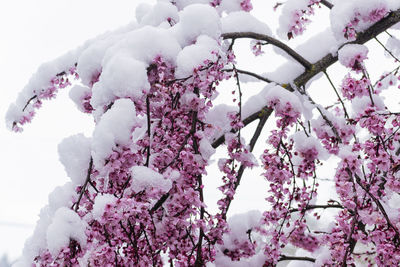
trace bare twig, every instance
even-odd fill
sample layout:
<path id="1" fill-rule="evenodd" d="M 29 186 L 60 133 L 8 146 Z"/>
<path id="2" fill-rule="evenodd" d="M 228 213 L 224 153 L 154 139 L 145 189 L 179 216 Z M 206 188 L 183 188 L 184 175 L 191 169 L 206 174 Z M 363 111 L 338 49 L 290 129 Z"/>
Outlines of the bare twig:
<path id="1" fill-rule="evenodd" d="M 315 262 L 316 260 L 315 258 L 307 257 L 303 257 L 291 256 L 281 255 L 279 259 L 278 258 L 278 262 L 281 261 L 287 261 L 291 260 L 304 261 Z"/>
<path id="2" fill-rule="evenodd" d="M 311 63 L 291 48 L 287 45 L 280 41 L 267 35 L 251 32 L 234 32 L 230 33 L 225 33 L 221 35 L 225 39 L 231 39 L 248 38 L 265 41 L 283 50 L 294 59 L 302 65 L 307 69 L 311 69 L 312 65 Z"/>
<path id="3" fill-rule="evenodd" d="M 325 0 L 321 0 L 320 3 L 327 7 L 327 8 L 332 9 L 333 8 L 333 4 Z"/>
<path id="4" fill-rule="evenodd" d="M 273 81 L 267 78 L 252 72 L 244 70 L 238 69 L 236 67 L 236 71 L 241 74 L 245 74 L 246 75 L 251 76 L 265 82 L 269 83 L 273 82 Z M 226 69 L 223 71 L 229 71 L 227 72 L 234 71 L 233 69 L 232 69 Z"/>
<path id="5" fill-rule="evenodd" d="M 93 160 L 91 156 L 90 160 L 89 167 L 88 167 L 86 179 L 84 184 L 81 189 L 77 202 L 73 204 L 71 208 L 74 208 L 75 211 L 78 211 L 80 202 L 88 184 L 90 180 L 91 173 L 93 168 Z"/>

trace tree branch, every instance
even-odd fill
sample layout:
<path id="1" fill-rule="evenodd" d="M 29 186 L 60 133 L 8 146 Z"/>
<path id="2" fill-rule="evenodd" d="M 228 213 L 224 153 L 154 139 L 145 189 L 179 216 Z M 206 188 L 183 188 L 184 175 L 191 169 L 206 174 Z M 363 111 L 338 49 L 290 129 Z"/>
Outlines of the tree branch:
<path id="1" fill-rule="evenodd" d="M 387 16 L 373 25 L 363 32 L 358 33 L 357 37 L 355 41 L 348 43 L 363 44 L 372 39 L 376 36 L 383 32 L 400 21 L 400 9 L 392 12 Z M 313 64 L 311 70 L 306 71 L 294 79 L 294 84 L 299 87 L 303 86 L 310 80 L 318 74 L 324 71 L 333 64 L 337 62 L 338 57 L 333 55 L 329 53 Z M 261 116 L 263 110 L 269 107 L 265 107 L 252 114 L 243 120 L 244 127 L 257 119 Z M 216 148 L 224 143 L 225 139 L 223 134 L 212 143 L 212 147 Z M 289 84 L 284 88 L 289 91 L 293 92 L 294 90 Z M 234 34 L 232 32 L 233 37 L 228 37 L 229 35 L 225 33 L 226 38 L 233 38 Z M 230 131 L 234 133 L 236 131 L 232 130 Z"/>
<path id="2" fill-rule="evenodd" d="M 236 72 L 242 74 L 248 75 L 268 83 L 274 82 L 273 81 L 267 78 L 252 72 L 244 70 L 238 69 L 236 67 Z M 235 70 L 233 69 L 226 69 L 223 71 L 227 71 L 230 72 Z"/>
<path id="3" fill-rule="evenodd" d="M 321 0 L 320 3 L 327 7 L 327 8 L 332 9 L 333 8 L 333 4 L 325 0 Z"/>
<path id="4" fill-rule="evenodd" d="M 250 152 L 252 152 L 259 137 L 268 119 L 272 112 L 272 110 L 270 109 L 265 109 L 263 115 L 260 119 L 259 123 L 256 129 L 250 142 L 249 148 Z M 234 190 L 236 193 L 236 190 L 240 184 L 241 179 L 243 175 L 245 168 L 242 164 L 238 171 L 237 177 L 234 186 Z M 222 215 L 223 218 L 226 218 L 226 215 L 229 209 L 231 203 L 233 199 L 228 199 L 227 206 L 225 210 Z"/>
<path id="5" fill-rule="evenodd" d="M 332 208 L 341 209 L 345 208 L 341 205 L 339 204 L 335 204 L 329 205 L 329 204 L 327 205 L 308 205 L 303 209 L 294 208 L 289 210 L 290 213 L 297 212 L 302 211 L 300 212 L 304 211 L 316 209 L 323 209 Z"/>
<path id="6" fill-rule="evenodd" d="M 312 65 L 311 63 L 291 48 L 282 42 L 278 40 L 267 35 L 251 32 L 234 32 L 230 33 L 225 33 L 221 35 L 224 39 L 231 39 L 248 38 L 265 41 L 283 50 L 293 58 L 307 69 L 311 69 Z"/>
<path id="7" fill-rule="evenodd" d="M 295 260 L 300 261 L 307 261 L 314 262 L 317 260 L 314 258 L 307 257 L 303 257 L 291 256 L 281 255 L 279 259 L 278 258 L 278 262 L 281 261 Z"/>
<path id="8" fill-rule="evenodd" d="M 88 184 L 90 180 L 90 176 L 93 168 L 93 160 L 91 156 L 90 160 L 89 167 L 88 167 L 86 179 L 84 184 L 81 189 L 77 202 L 73 204 L 71 208 L 74 208 L 75 211 L 78 211 L 80 202 Z"/>

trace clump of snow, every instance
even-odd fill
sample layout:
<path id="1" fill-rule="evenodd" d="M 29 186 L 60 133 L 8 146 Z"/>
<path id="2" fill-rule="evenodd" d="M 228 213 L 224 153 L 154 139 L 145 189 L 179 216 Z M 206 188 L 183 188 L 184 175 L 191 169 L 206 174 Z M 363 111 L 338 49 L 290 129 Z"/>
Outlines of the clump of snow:
<path id="1" fill-rule="evenodd" d="M 271 83 L 266 86 L 258 93 L 252 96 L 246 101 L 242 107 L 242 115 L 243 117 L 247 117 L 254 113 L 259 111 L 264 107 L 267 105 L 265 99 L 266 95 L 268 94 L 269 90 L 272 90 L 276 85 L 275 83 Z"/>
<path id="2" fill-rule="evenodd" d="M 145 25 L 158 26 L 163 23 L 167 23 L 170 25 L 176 24 L 179 20 L 178 10 L 176 6 L 175 6 L 169 2 L 157 2 L 151 9 L 146 5 L 142 5 L 136 9 L 136 16 L 137 20 L 141 25 Z"/>
<path id="3" fill-rule="evenodd" d="M 86 110 L 84 106 L 83 105 L 83 101 L 85 98 L 86 97 L 91 95 L 91 91 L 89 87 L 79 85 L 75 85 L 70 89 L 69 96 L 70 98 L 75 104 L 81 112 L 85 112 Z"/>
<path id="4" fill-rule="evenodd" d="M 86 223 L 82 221 L 78 214 L 72 210 L 68 208 L 63 207 L 58 209 L 54 215 L 52 222 L 49 226 L 46 233 L 46 237 L 47 245 L 48 249 L 52 256 L 56 256 L 60 251 L 64 247 L 68 246 L 71 239 L 77 241 L 82 247 L 86 247 L 86 234 L 85 236 Z"/>
<path id="5" fill-rule="evenodd" d="M 389 37 L 386 44 L 386 48 L 391 51 L 391 53 L 397 57 L 400 57 L 400 40 L 393 36 L 394 37 Z M 385 51 L 386 52 L 385 55 L 389 57 L 391 57 L 391 55 Z"/>
<path id="6" fill-rule="evenodd" d="M 106 51 L 102 63 L 103 69 L 115 55 L 119 53 L 126 56 L 130 56 L 149 65 L 157 56 L 161 56 L 165 60 L 174 63 L 177 55 L 180 52 L 181 48 L 175 37 L 170 30 L 149 26 L 145 26 L 141 28 L 128 33 L 117 43 Z"/>
<path id="7" fill-rule="evenodd" d="M 355 37 L 355 32 L 361 32 L 376 22 L 390 11 L 396 5 L 390 4 L 390 0 L 371 0 L 367 1 L 363 0 L 349 0 L 347 1 L 337 1 L 331 10 L 330 17 L 331 27 L 337 40 L 343 42 L 347 39 L 353 40 Z"/>
<path id="8" fill-rule="evenodd" d="M 79 54 L 77 51 L 72 51 L 67 53 L 60 57 L 56 60 L 44 63 L 40 66 L 35 74 L 33 74 L 28 83 L 18 95 L 16 102 L 10 106 L 6 114 L 6 123 L 8 128 L 11 129 L 13 128 L 13 121 L 18 122 L 22 116 L 27 115 L 34 110 L 33 104 L 27 105 L 31 98 L 40 94 L 40 92 L 45 91 L 47 88 L 52 87 L 51 80 L 56 77 L 57 74 L 64 72 L 68 72 L 69 68 L 73 67 L 76 61 Z"/>
<path id="9" fill-rule="evenodd" d="M 46 233 L 52 221 L 54 215 L 60 208 L 67 209 L 69 208 L 77 195 L 75 191 L 75 186 L 70 182 L 68 182 L 62 186 L 58 186 L 50 193 L 48 198 L 49 204 L 41 209 L 39 215 L 39 219 L 36 224 L 35 228 L 31 237 L 26 240 L 23 251 L 22 256 L 13 266 L 21 266 L 19 267 L 31 266 L 34 259 L 43 249 L 47 248 Z"/>
<path id="10" fill-rule="evenodd" d="M 259 225 L 262 215 L 260 211 L 256 210 L 251 210 L 241 214 L 237 214 L 229 218 L 228 221 L 229 228 L 230 230 L 228 234 L 224 234 L 223 238 L 224 244 L 223 246 L 228 249 L 235 249 L 235 240 L 248 240 L 248 231 Z"/>
<path id="11" fill-rule="evenodd" d="M 212 141 L 217 138 L 224 134 L 226 132 L 231 130 L 230 121 L 228 118 L 228 114 L 231 112 L 238 112 L 238 107 L 236 106 L 229 106 L 225 104 L 221 104 L 213 107 L 206 115 L 205 122 L 213 126 L 213 132 L 210 140 Z"/>
<path id="12" fill-rule="evenodd" d="M 195 4 L 209 4 L 210 2 L 210 0 L 174 0 L 173 2 L 177 7 L 180 10 L 184 9 L 187 6 Z"/>
<path id="13" fill-rule="evenodd" d="M 245 0 L 221 0 L 221 2 L 218 8 L 221 12 L 224 11 L 228 13 L 244 10 L 243 6 L 244 2 L 246 2 Z M 252 8 L 251 3 L 249 6 L 250 11 Z M 250 1 L 246 1 L 248 2 Z"/>
<path id="14" fill-rule="evenodd" d="M 144 95 L 149 89 L 150 85 L 147 78 L 147 65 L 142 62 L 122 53 L 120 53 L 113 56 L 105 66 L 101 74 L 99 82 L 97 86 L 93 91 L 93 99 L 92 104 L 98 104 L 94 106 L 95 108 L 100 104 L 106 104 L 114 99 L 109 99 L 106 97 L 111 95 L 118 98 L 126 98 L 130 97 L 134 99 L 137 99 Z M 102 90 L 98 90 L 98 88 L 102 88 Z"/>
<path id="15" fill-rule="evenodd" d="M 171 181 L 166 179 L 159 173 L 147 167 L 143 166 L 135 166 L 131 169 L 132 179 L 131 189 L 136 192 L 139 192 L 146 189 L 152 189 L 152 188 L 161 190 L 161 191 L 165 192 L 169 191 L 172 185 Z"/>
<path id="16" fill-rule="evenodd" d="M 129 145 L 130 143 L 133 127 L 139 123 L 139 120 L 136 116 L 135 107 L 133 103 L 130 99 L 117 99 L 112 106 L 106 113 L 105 112 L 96 126 L 93 134 L 92 149 L 92 155 L 95 166 L 101 166 L 106 158 L 110 155 L 113 149 L 116 149 L 117 145 L 124 146 Z"/>
<path id="17" fill-rule="evenodd" d="M 184 78 L 190 76 L 193 72 L 194 69 L 204 64 L 205 60 L 215 61 L 217 58 L 216 54 L 211 52 L 220 50 L 219 49 L 218 43 L 213 39 L 205 35 L 200 35 L 197 39 L 196 43 L 192 45 L 187 46 L 178 54 L 177 59 L 176 78 Z"/>
<path id="18" fill-rule="evenodd" d="M 238 261 L 232 261 L 231 258 L 223 254 L 224 249 L 235 250 L 238 244 L 249 241 L 249 231 L 259 226 L 262 215 L 260 211 L 256 210 L 252 210 L 245 213 L 237 214 L 233 216 L 228 219 L 228 224 L 230 231 L 223 235 L 223 245 L 220 246 L 216 256 L 215 265 L 219 267 L 221 266 L 225 267 L 238 266 L 262 266 L 266 259 L 266 257 L 263 253 L 261 246 L 257 246 L 255 249 L 256 254 L 251 257 L 247 258 L 243 258 Z M 255 231 L 251 232 L 253 240 L 255 240 L 257 245 L 263 243 L 254 232 Z M 214 266 L 210 264 L 209 266 Z"/>
<path id="19" fill-rule="evenodd" d="M 58 150 L 60 162 L 63 164 L 67 174 L 75 185 L 82 185 L 85 181 L 88 169 L 91 156 L 91 139 L 86 137 L 82 134 L 78 134 L 64 139 L 58 146 Z"/>
<path id="20" fill-rule="evenodd" d="M 130 24 L 126 27 L 118 30 L 117 31 L 104 34 L 98 37 L 96 41 L 89 42 L 83 50 L 82 48 L 82 52 L 78 59 L 77 71 L 83 84 L 90 87 L 97 81 L 98 77 L 102 70 L 102 61 L 105 54 L 107 50 L 121 40 L 127 32 L 133 31 L 137 28 L 137 24 Z"/>
<path id="21" fill-rule="evenodd" d="M 97 195 L 94 201 L 93 209 L 92 211 L 93 219 L 97 220 L 101 219 L 101 218 L 104 213 L 105 207 L 113 202 L 118 199 L 114 195 L 110 194 L 103 194 L 101 195 Z"/>
<path id="22" fill-rule="evenodd" d="M 306 135 L 303 131 L 299 131 L 292 135 L 292 137 L 295 145 L 295 149 L 300 152 L 305 152 L 312 149 L 315 149 L 318 153 L 315 157 L 321 160 L 326 160 L 329 158 L 329 154 L 327 152 L 322 146 L 319 140 L 313 136 L 306 136 Z"/>
<path id="23" fill-rule="evenodd" d="M 67 182 L 62 186 L 58 186 L 50 193 L 48 198 L 50 211 L 54 213 L 57 210 L 61 207 L 71 207 L 77 197 L 77 194 L 75 190 L 76 189 L 76 185 L 71 182 Z"/>
<path id="24" fill-rule="evenodd" d="M 244 11 L 237 11 L 229 14 L 221 19 L 222 27 L 222 33 L 235 32 L 253 32 L 261 34 L 265 34 L 271 36 L 272 32 L 268 26 L 268 25 L 262 22 L 249 13 Z"/>
<path id="25" fill-rule="evenodd" d="M 200 152 L 203 158 L 208 161 L 215 152 L 215 150 L 210 143 L 206 138 L 203 138 L 199 143 L 200 146 L 199 147 Z"/>
<path id="26" fill-rule="evenodd" d="M 220 18 L 217 12 L 214 8 L 209 5 L 197 4 L 187 6 L 184 10 L 179 13 L 180 17 L 180 22 L 173 27 L 176 35 L 179 40 L 181 45 L 184 46 L 191 44 L 201 35 L 206 35 L 215 40 L 217 40 L 221 33 L 221 23 Z"/>
<path id="27" fill-rule="evenodd" d="M 364 96 L 352 99 L 352 109 L 353 115 L 358 116 L 358 115 L 363 114 L 366 109 L 367 108 L 371 106 L 371 100 L 369 96 Z M 380 96 L 376 95 L 372 95 L 375 107 L 379 110 L 383 110 L 385 109 L 385 105 L 383 100 Z"/>
<path id="28" fill-rule="evenodd" d="M 363 60 L 367 58 L 367 55 L 369 51 L 367 47 L 365 45 L 355 44 L 347 44 L 341 48 L 338 52 L 338 58 L 340 63 L 344 66 L 351 68 L 353 68 L 356 63 L 357 65 L 357 62 L 361 63 Z"/>
<path id="29" fill-rule="evenodd" d="M 290 105 L 295 113 L 296 112 L 300 114 L 302 113 L 302 104 L 298 96 L 295 94 L 278 85 L 274 85 L 276 86 L 269 88 L 265 96 L 265 98 L 268 104 L 273 102 L 275 103 L 278 99 L 278 103 L 276 103 L 275 108 L 277 111 L 281 111 L 285 109 L 287 104 L 291 104 Z"/>

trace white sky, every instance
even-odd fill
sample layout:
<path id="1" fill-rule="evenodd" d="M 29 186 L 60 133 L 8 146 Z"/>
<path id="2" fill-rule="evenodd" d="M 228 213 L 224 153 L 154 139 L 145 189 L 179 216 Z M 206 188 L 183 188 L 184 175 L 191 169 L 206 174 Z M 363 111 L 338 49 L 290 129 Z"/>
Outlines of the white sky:
<path id="1" fill-rule="evenodd" d="M 91 135 L 92 119 L 77 111 L 72 102 L 68 97 L 68 91 L 60 92 L 56 100 L 45 102 L 32 123 L 26 125 L 22 134 L 12 133 L 5 128 L 4 116 L 9 104 L 14 102 L 18 93 L 28 81 L 33 72 L 44 62 L 52 59 L 78 46 L 88 39 L 108 30 L 124 25 L 134 18 L 135 6 L 142 1 L 128 0 L 103 1 L 95 0 L 33 0 L 23 0 L 7 1 L 0 1 L 0 76 L 1 86 L 0 109 L 0 167 L 1 171 L 0 182 L 0 255 L 7 252 L 13 260 L 22 252 L 24 240 L 32 233 L 40 208 L 46 205 L 48 195 L 56 186 L 64 184 L 67 180 L 63 167 L 58 160 L 57 145 L 63 138 L 83 131 L 87 136 Z M 250 186 L 263 187 L 264 183 L 261 178 L 253 178 L 250 183 L 243 182 L 239 192 L 242 196 L 242 205 L 233 207 L 236 212 L 247 210 L 249 206 L 258 207 L 265 205 L 263 198 L 254 194 Z M 264 64 L 258 73 L 272 70 L 275 64 L 266 64 L 260 61 L 257 66 Z M 212 184 L 212 180 L 221 179 L 212 175 L 206 179 Z M 247 173 L 250 178 L 257 176 L 258 172 Z M 259 15 L 266 11 L 271 15 L 271 10 L 258 10 Z M 267 15 L 271 21 L 276 21 L 276 17 Z M 294 42 L 300 42 L 307 37 L 301 37 Z M 274 63 L 278 58 L 267 58 Z M 254 69 L 254 64 L 248 64 L 249 68 Z M 318 24 L 311 27 L 319 28 Z M 254 1 L 260 3 L 266 0 Z"/>

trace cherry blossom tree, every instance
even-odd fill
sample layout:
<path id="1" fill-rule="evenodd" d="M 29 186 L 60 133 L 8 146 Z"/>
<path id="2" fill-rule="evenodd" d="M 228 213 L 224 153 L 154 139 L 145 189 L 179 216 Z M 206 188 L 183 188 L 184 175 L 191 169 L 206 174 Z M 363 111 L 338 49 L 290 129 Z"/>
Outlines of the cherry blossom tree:
<path id="1" fill-rule="evenodd" d="M 400 41 L 399 37 L 400 3 L 396 0 L 289 0 L 269 6 L 280 13 L 279 26 L 273 31 L 255 13 L 250 0 L 160 0 L 154 5 L 142 4 L 137 7 L 135 22 L 87 41 L 84 45 L 39 68 L 7 113 L 7 125 L 18 133 L 45 101 L 54 98 L 59 90 L 70 90 L 70 96 L 79 110 L 93 117 L 95 128 L 91 138 L 80 134 L 66 138 L 59 146 L 60 159 L 71 181 L 50 194 L 48 207 L 43 208 L 33 236 L 26 242 L 23 256 L 14 266 L 272 266 L 289 264 L 293 266 L 397 266 L 400 261 L 400 132 L 399 91 L 396 86 L 399 79 Z M 265 189 L 266 210 L 227 216 L 247 168 L 261 167 L 268 185 Z M 257 60 L 275 52 L 286 58 L 288 63 L 268 74 L 240 68 L 238 44 L 248 43 Z M 217 211 L 211 211 L 206 204 L 204 179 L 213 159 L 217 160 L 221 185 Z M 294 49 L 287 43 L 305 33 L 310 23 L 326 23 L 327 30 Z M 389 57 L 382 73 L 371 73 L 371 42 L 380 45 L 380 55 Z M 337 85 L 328 74 L 332 65 L 346 70 Z M 329 91 L 335 95 L 330 106 L 321 105 L 320 98 Z M 312 22 L 313 16 L 322 10 L 330 12 L 326 21 Z M 329 84 L 311 95 L 315 80 L 325 79 Z M 264 89 L 247 93 L 249 83 L 261 84 Z M 259 160 L 253 153 L 258 139 L 264 139 L 258 145 L 263 151 Z M 223 158 L 215 158 L 216 148 L 226 153 Z M 251 137 L 244 133 L 249 126 L 255 128 Z M 327 165 L 329 169 L 323 180 L 320 175 Z M 223 94 L 225 104 L 214 104 Z M 330 184 L 331 191 L 321 189 L 325 183 Z M 244 101 L 244 94 L 253 95 Z"/>

